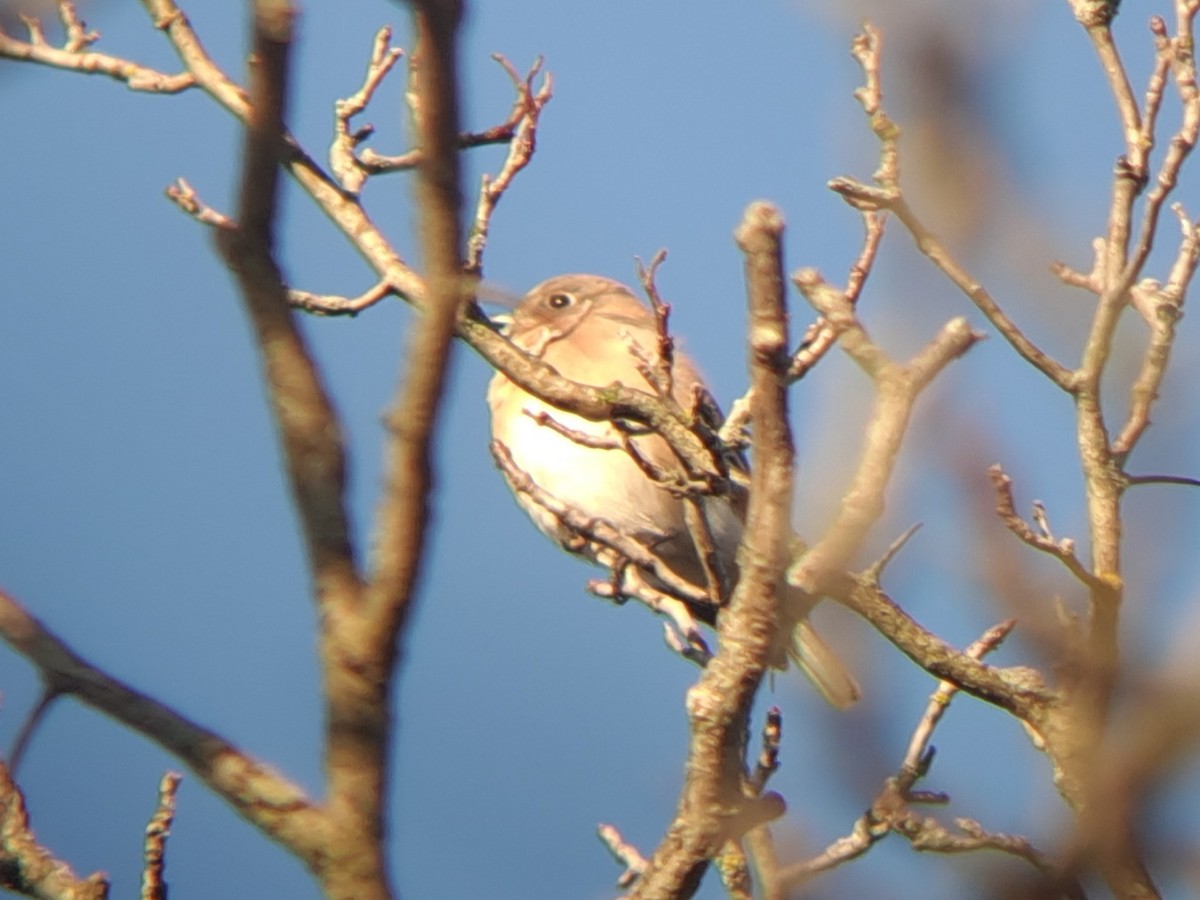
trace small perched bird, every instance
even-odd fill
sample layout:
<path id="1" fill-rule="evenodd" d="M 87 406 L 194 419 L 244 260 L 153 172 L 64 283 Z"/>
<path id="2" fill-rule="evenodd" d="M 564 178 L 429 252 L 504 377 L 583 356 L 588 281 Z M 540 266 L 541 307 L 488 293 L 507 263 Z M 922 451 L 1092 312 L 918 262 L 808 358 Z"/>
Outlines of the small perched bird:
<path id="1" fill-rule="evenodd" d="M 593 520 L 602 520 L 649 549 L 677 576 L 703 589 L 706 583 L 705 571 L 686 521 L 686 501 L 652 478 L 650 472 L 677 472 L 680 466 L 665 440 L 652 432 L 633 436 L 608 421 L 589 421 L 541 402 L 497 371 L 487 390 L 493 439 L 507 448 L 514 465 L 551 498 Z M 592 275 L 561 275 L 534 287 L 514 309 L 507 334 L 514 344 L 553 367 L 565 378 L 589 386 L 606 387 L 615 383 L 654 393 L 646 372 L 657 358 L 658 336 L 654 314 L 629 288 L 614 280 Z M 844 708 L 859 697 L 859 687 L 830 648 L 821 641 L 805 618 L 809 601 L 798 591 L 784 587 L 783 610 L 785 620 L 796 623 L 788 653 L 831 704 Z M 722 571 L 735 573 L 735 554 L 743 531 L 742 512 L 727 496 L 706 496 L 702 507 Z M 509 487 L 540 530 L 564 547 L 605 565 L 611 562 L 596 543 L 578 539 L 556 514 L 521 490 L 509 476 Z M 677 350 L 672 353 L 671 388 L 680 408 L 691 409 L 703 380 L 687 356 Z M 712 625 L 718 612 L 713 605 L 690 603 L 691 613 Z M 623 448 L 629 440 L 641 462 Z"/>

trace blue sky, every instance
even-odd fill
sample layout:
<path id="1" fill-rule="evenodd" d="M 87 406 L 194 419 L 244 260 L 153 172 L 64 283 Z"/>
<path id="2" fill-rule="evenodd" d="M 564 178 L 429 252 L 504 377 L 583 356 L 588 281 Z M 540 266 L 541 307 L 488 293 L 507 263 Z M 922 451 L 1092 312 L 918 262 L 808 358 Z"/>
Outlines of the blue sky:
<path id="1" fill-rule="evenodd" d="M 240 303 L 203 230 L 163 199 L 163 188 L 182 175 L 213 205 L 229 210 L 238 165 L 235 123 L 197 92 L 169 98 L 135 94 L 108 80 L 1 63 L 0 156 L 6 164 L 0 213 L 0 403 L 7 437 L 0 475 L 0 582 L 84 656 L 242 745 L 315 792 L 319 789 L 319 726 L 313 616 L 300 545 Z M 741 260 L 730 235 L 748 201 L 767 197 L 785 212 L 789 266 L 814 265 L 837 282 L 858 250 L 859 220 L 824 184 L 834 175 L 870 176 L 876 151 L 852 93 L 861 75 L 846 49 L 860 17 L 875 15 L 885 31 L 887 105 L 906 130 L 906 178 L 927 217 L 960 226 L 954 245 L 1030 333 L 1069 364 L 1076 360 L 1089 299 L 1056 284 L 1045 268 L 1056 257 L 1085 268 L 1101 225 L 1120 131 L 1096 62 L 1066 3 L 778 3 L 570 4 L 523 0 L 472 8 L 464 49 L 467 124 L 485 128 L 506 114 L 512 93 L 490 53 L 503 52 L 521 69 L 542 54 L 557 83 L 533 161 L 498 209 L 484 274 L 496 288 L 518 294 L 549 275 L 581 270 L 633 280 L 633 257 L 670 249 L 660 280 L 678 334 L 726 404 L 745 388 Z M 593 835 L 597 821 L 611 822 L 649 854 L 674 811 L 687 737 L 682 697 L 696 672 L 664 649 L 659 623 L 632 604 L 614 609 L 582 591 L 590 569 L 552 548 L 511 501 L 487 454 L 486 365 L 460 347 L 446 399 L 431 556 L 401 678 L 392 823 L 396 885 L 409 898 L 610 897 L 618 869 Z M 915 616 L 960 646 L 1010 612 L 988 589 L 983 572 L 996 545 L 1029 564 L 1036 606 L 1079 599 L 1059 570 L 1011 546 L 987 513 L 986 465 L 1000 460 L 1014 477 L 1020 507 L 1042 498 L 1057 530 L 1087 546 L 1070 405 L 994 336 L 953 366 L 923 400 L 886 515 L 862 556 L 865 563 L 913 520 L 927 525 L 890 571 L 889 589 Z M 799 679 L 781 678 L 760 700 L 784 708 L 784 768 L 773 783 L 792 807 L 776 836 L 784 856 L 800 857 L 844 833 L 900 758 L 932 683 L 863 625 L 836 609 L 819 616 L 859 671 L 869 699 L 849 715 L 830 712 Z M 161 773 L 175 764 L 144 740 L 69 702 L 55 706 L 20 772 L 39 836 L 78 871 L 108 870 L 121 897 L 135 891 L 141 836 Z M 938 731 L 939 757 L 928 786 L 953 794 L 952 814 L 1049 841 L 1062 822 L 1045 764 L 1012 720 L 977 703 L 959 702 Z M 1183 489 L 1147 488 L 1128 500 L 1129 651 L 1133 660 L 1183 659 L 1196 625 L 1194 547 L 1200 500 Z M 355 319 L 305 322 L 352 441 L 352 506 L 363 541 L 380 482 L 381 419 L 400 370 L 409 313 L 395 301 Z M 186 777 L 167 860 L 173 898 L 315 897 L 306 873 Z M 795 518 L 801 534 L 820 533 L 853 465 L 870 394 L 863 378 L 834 354 L 793 393 L 800 465 Z M 390 22 L 405 46 L 407 13 L 396 4 L 310 4 L 302 24 L 292 111 L 294 132 L 318 158 L 330 141 L 333 101 L 357 89 L 376 27 Z M 953 314 L 986 326 L 893 226 L 862 307 L 870 332 L 897 357 L 911 353 Z M 965 897 L 983 860 L 924 858 L 894 838 L 816 887 L 830 898 L 884 883 L 890 897 Z M 284 202 L 282 256 L 291 283 L 306 290 L 356 295 L 372 281 L 353 251 L 296 189 Z M 1184 318 L 1175 369 L 1133 470 L 1197 474 L 1194 325 Z M 934 58 L 931 34 L 964 41 L 972 103 L 949 148 L 920 138 L 929 99 L 914 88 Z M 174 70 L 171 50 L 134 4 L 96 3 L 84 11 L 108 52 Z M 215 56 L 240 77 L 246 20 L 240 4 L 192 4 L 189 15 Z M 369 183 L 365 203 L 403 254 L 413 254 L 410 184 L 400 175 Z M 6 744 L 37 692 L 31 669 L 6 651 L 0 654 L 0 736 Z M 1129 2 L 1117 27 L 1139 92 L 1150 63 L 1145 18 L 1159 6 Z M 368 111 L 381 153 L 404 147 L 396 79 Z M 1118 375 L 1130 372 L 1145 329 L 1131 321 L 1119 345 Z M 1016 636 L 998 659 L 1037 662 L 1036 646 Z M 471 182 L 501 159 L 494 148 L 469 155 Z M 1193 177 L 1178 195 L 1199 216 Z M 812 317 L 795 297 L 796 332 Z"/>

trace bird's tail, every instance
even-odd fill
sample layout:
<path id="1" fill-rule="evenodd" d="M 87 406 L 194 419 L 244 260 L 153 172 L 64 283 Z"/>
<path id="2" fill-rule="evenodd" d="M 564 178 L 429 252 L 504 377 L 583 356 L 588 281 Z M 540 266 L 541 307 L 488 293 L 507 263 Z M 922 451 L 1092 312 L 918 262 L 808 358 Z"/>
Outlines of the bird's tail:
<path id="1" fill-rule="evenodd" d="M 856 680 L 832 648 L 821 639 L 806 617 L 800 620 L 792 632 L 788 653 L 789 658 L 807 677 L 829 703 L 839 709 L 847 708 L 860 698 L 861 690 Z"/>

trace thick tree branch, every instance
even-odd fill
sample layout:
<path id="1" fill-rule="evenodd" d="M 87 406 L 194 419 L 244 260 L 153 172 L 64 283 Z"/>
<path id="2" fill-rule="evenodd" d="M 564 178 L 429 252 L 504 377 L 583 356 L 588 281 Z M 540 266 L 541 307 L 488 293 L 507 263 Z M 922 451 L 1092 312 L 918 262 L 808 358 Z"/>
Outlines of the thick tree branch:
<path id="1" fill-rule="evenodd" d="M 279 180 L 279 149 L 283 132 L 291 10 L 286 4 L 263 4 L 256 16 L 254 63 L 250 70 L 253 112 L 247 129 L 236 225 L 214 231 L 222 256 L 236 278 L 257 339 L 267 390 L 281 439 L 292 488 L 305 536 L 318 599 L 355 597 L 359 586 L 344 503 L 345 458 L 340 427 L 332 404 L 289 306 L 289 296 L 274 256 L 276 206 Z"/>
<path id="2" fill-rule="evenodd" d="M 261 0 L 255 4 L 253 62 L 250 68 L 249 113 L 236 227 L 216 230 L 219 248 L 237 279 L 258 340 L 268 393 L 281 438 L 292 487 L 307 543 L 317 602 L 322 616 L 321 652 L 326 712 L 325 762 L 329 827 L 321 847 L 322 861 L 316 872 L 328 896 L 385 899 L 390 893 L 383 843 L 389 708 L 385 665 L 363 640 L 372 629 L 362 620 L 362 587 L 351 544 L 345 502 L 345 457 L 340 426 L 289 304 L 289 295 L 273 254 L 281 151 L 284 145 L 288 62 L 294 11 L 284 0 Z"/>
<path id="3" fill-rule="evenodd" d="M 1047 688 L 1038 671 L 1023 667 L 996 668 L 986 665 L 956 649 L 918 623 L 869 578 L 844 574 L 831 579 L 826 589 L 829 597 L 855 611 L 914 662 L 935 677 L 953 684 L 960 689 L 1007 711 L 1036 729 L 1043 727 L 1058 699 L 1056 692 Z"/>
<path id="4" fill-rule="evenodd" d="M 743 789 L 748 719 L 755 694 L 768 665 L 775 636 L 779 590 L 789 548 L 793 450 L 787 415 L 788 334 L 781 243 L 783 221 L 777 210 L 764 202 L 750 205 L 735 235 L 745 256 L 750 315 L 750 356 L 754 403 L 754 459 L 746 528 L 739 554 L 740 579 L 719 622 L 720 650 L 688 693 L 687 703 L 692 735 L 684 785 L 675 818 L 630 897 L 688 897 L 695 893 L 705 870 L 727 841 L 781 812 L 781 801 L 771 796 L 749 799 Z"/>
<path id="5" fill-rule="evenodd" d="M 391 434 L 385 492 L 375 525 L 375 559 L 367 595 L 369 616 L 382 628 L 379 650 L 389 656 L 408 615 L 424 549 L 432 478 L 430 451 L 459 310 L 472 299 L 472 285 L 463 278 L 462 233 L 459 218 L 462 203 L 458 159 L 459 101 L 457 81 L 457 33 L 463 9 L 457 0 L 431 0 L 413 3 L 420 62 L 417 88 L 421 101 L 419 141 L 424 150 L 417 187 L 423 255 L 427 265 L 427 299 L 407 352 L 407 370 L 387 421 Z"/>

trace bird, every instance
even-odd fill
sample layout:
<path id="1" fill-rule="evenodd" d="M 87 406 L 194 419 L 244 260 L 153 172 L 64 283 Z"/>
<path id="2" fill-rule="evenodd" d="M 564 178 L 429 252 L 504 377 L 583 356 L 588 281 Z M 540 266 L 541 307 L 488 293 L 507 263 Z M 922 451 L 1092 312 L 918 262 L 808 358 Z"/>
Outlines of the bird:
<path id="1" fill-rule="evenodd" d="M 709 579 L 688 526 L 686 500 L 664 483 L 667 474 L 680 472 L 680 464 L 664 439 L 653 432 L 610 421 L 592 421 L 558 409 L 526 392 L 498 369 L 487 390 L 493 441 L 503 447 L 512 463 L 544 496 L 536 498 L 519 484 L 515 473 L 501 468 L 519 504 L 543 533 L 570 551 L 608 567 L 617 556 L 601 542 L 585 539 L 563 520 L 563 509 L 574 510 L 587 521 L 602 521 L 647 548 L 676 576 L 702 590 Z M 511 342 L 573 382 L 601 388 L 617 384 L 655 394 L 653 366 L 659 355 L 659 332 L 653 311 L 624 283 L 598 275 L 572 274 L 550 278 L 531 289 L 505 318 L 504 332 Z M 812 601 L 798 589 L 783 585 L 782 614 L 793 629 L 786 652 L 834 707 L 847 707 L 860 697 L 859 686 L 838 657 L 819 637 L 806 617 Z M 708 495 L 701 504 L 720 571 L 736 577 L 735 555 L 743 532 L 744 504 L 734 495 Z M 669 389 L 681 410 L 695 409 L 698 397 L 710 398 L 696 364 L 677 347 L 669 355 Z M 712 603 L 687 602 L 689 612 L 711 626 L 719 613 Z M 652 572 L 638 572 L 639 583 L 672 593 Z M 734 467 L 745 465 L 735 457 Z"/>

